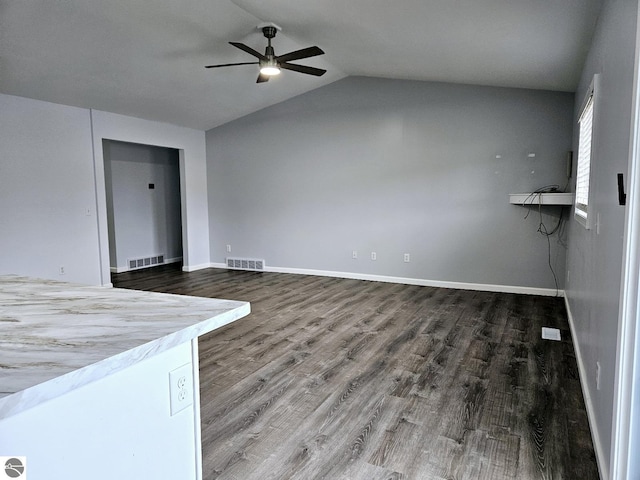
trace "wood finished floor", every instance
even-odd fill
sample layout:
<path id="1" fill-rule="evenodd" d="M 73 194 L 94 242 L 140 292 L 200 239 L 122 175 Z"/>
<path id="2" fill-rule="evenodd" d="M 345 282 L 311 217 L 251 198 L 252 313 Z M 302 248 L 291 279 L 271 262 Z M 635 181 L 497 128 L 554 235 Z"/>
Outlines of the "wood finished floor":
<path id="1" fill-rule="evenodd" d="M 173 265 L 112 276 L 115 287 L 251 301 L 252 315 L 200 338 L 200 354 L 203 463 L 204 479 L 346 479 L 353 480 L 414 479 L 436 480 L 487 479 L 599 479 L 563 301 L 556 298 L 445 289 L 298 275 L 228 271 L 213 268 L 185 274 Z M 541 340 L 542 325 L 561 329 L 562 342 Z"/>

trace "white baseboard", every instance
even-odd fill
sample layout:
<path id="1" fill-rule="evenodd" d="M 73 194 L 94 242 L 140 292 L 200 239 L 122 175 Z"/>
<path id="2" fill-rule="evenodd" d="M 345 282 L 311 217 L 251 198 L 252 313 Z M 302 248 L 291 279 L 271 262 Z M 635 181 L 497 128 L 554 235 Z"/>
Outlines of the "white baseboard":
<path id="1" fill-rule="evenodd" d="M 469 283 L 432 280 L 390 276 L 319 270 L 278 267 L 267 266 L 264 271 L 267 272 L 322 276 L 330 277 L 373 281 L 445 288 L 482 291 L 537 295 L 546 296 L 564 296 L 564 291 L 552 289 L 531 287 L 485 284 Z M 227 268 L 226 263 L 212 263 L 208 266 L 212 268 Z"/>
<path id="2" fill-rule="evenodd" d="M 209 268 L 210 268 L 211 264 L 207 263 L 203 264 L 195 265 L 186 265 L 182 267 L 182 271 L 185 272 L 192 272 L 198 270 Z"/>
<path id="3" fill-rule="evenodd" d="M 130 269 L 129 267 L 125 266 L 119 266 L 115 267 L 111 266 L 109 271 L 112 273 L 121 273 L 135 270 L 139 270 L 138 268 L 134 269 Z M 163 264 L 150 265 L 143 268 L 151 268 L 157 266 L 169 264 L 174 263 L 181 262 L 183 258 L 181 257 L 176 257 L 174 258 L 166 259 Z"/>
<path id="4" fill-rule="evenodd" d="M 567 296 L 565 295 L 564 299 L 569 323 L 572 340 L 577 362 L 581 387 L 586 408 L 589 425 L 592 437 L 598 467 L 601 480 L 609 480 L 609 471 L 605 466 L 607 465 L 605 452 L 603 450 L 596 422 L 594 409 L 587 383 L 586 384 L 587 371 L 583 361 L 579 343 L 577 339 L 574 322 Z"/>

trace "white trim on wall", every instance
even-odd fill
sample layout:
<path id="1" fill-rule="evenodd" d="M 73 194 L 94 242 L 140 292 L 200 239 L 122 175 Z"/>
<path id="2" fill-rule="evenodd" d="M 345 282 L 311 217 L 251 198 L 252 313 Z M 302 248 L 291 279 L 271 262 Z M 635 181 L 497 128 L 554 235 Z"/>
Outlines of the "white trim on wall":
<path id="1" fill-rule="evenodd" d="M 640 415 L 640 407 L 636 406 L 634 411 L 634 391 L 640 390 L 640 386 L 634 383 L 634 368 L 640 368 L 640 331 L 637 324 L 640 313 L 640 253 L 640 73 L 640 31 L 636 31 L 636 41 L 630 143 L 630 151 L 627 178 L 627 194 L 620 304 L 618 328 L 613 420 L 611 446 L 610 479 L 631 479 L 633 475 L 637 476 L 640 463 L 636 458 L 637 452 L 633 444 L 633 438 L 638 436 L 638 419 L 634 419 L 634 415 Z M 640 26 L 640 8 L 637 23 Z"/>
<path id="2" fill-rule="evenodd" d="M 425 279 L 379 275 L 348 272 L 342 272 L 308 269 L 280 267 L 272 267 L 268 266 L 263 270 L 266 272 L 298 274 L 372 281 L 434 287 L 481 291 L 549 296 L 553 296 L 564 297 L 564 290 L 559 290 L 544 288 L 517 286 L 470 283 L 431 280 Z M 228 269 L 226 263 L 211 263 L 208 267 L 215 268 Z"/>
<path id="3" fill-rule="evenodd" d="M 204 264 L 184 266 L 183 265 L 182 271 L 185 272 L 191 272 L 204 269 L 209 268 L 211 265 L 207 263 Z"/>
<path id="4" fill-rule="evenodd" d="M 578 368 L 581 387 L 586 408 L 588 420 L 596 457 L 599 472 L 601 480 L 609 480 L 609 472 L 605 470 L 606 460 L 607 456 L 603 450 L 602 444 L 596 421 L 595 411 L 586 381 L 587 375 L 587 370 L 584 364 L 582 355 L 577 337 L 573 318 L 567 296 L 564 297 L 573 346 L 576 356 L 576 360 Z"/>

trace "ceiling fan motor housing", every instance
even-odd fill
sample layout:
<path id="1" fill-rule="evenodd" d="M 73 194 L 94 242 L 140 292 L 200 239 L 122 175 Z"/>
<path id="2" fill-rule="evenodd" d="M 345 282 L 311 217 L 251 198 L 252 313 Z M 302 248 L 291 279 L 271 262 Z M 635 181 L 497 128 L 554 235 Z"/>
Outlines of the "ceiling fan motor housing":
<path id="1" fill-rule="evenodd" d="M 277 28 L 274 26 L 270 25 L 268 26 L 264 26 L 262 29 L 264 35 L 267 39 L 271 39 L 275 37 L 277 32 Z"/>

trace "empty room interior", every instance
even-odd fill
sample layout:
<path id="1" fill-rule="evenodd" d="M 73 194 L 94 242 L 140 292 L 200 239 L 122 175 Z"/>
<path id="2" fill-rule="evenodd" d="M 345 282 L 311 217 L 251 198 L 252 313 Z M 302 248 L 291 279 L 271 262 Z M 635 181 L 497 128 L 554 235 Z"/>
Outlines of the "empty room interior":
<path id="1" fill-rule="evenodd" d="M 640 231 L 639 12 L 637 0 L 577 0 L 569 2 L 427 0 L 373 1 L 194 0 L 175 2 L 0 0 L 0 461 L 8 478 L 29 478 L 340 479 L 640 479 L 640 331 L 637 327 Z"/>

